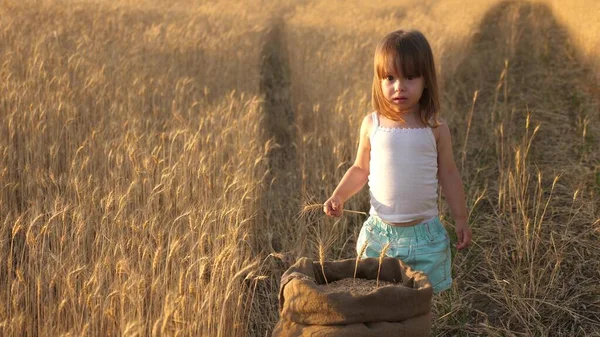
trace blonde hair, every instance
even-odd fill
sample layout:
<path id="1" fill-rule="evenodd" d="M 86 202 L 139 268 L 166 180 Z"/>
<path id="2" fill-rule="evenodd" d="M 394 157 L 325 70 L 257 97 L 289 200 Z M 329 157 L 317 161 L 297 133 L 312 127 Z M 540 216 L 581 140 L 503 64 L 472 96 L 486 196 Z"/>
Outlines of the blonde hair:
<path id="1" fill-rule="evenodd" d="M 439 91 L 432 50 L 426 38 L 421 32 L 414 30 L 410 31 L 396 30 L 383 37 L 376 47 L 374 59 L 374 75 L 372 89 L 372 100 L 373 108 L 388 119 L 399 121 L 403 120 L 394 109 L 392 103 L 386 100 L 382 92 L 381 81 L 390 73 L 405 76 L 424 77 L 425 88 L 419 101 L 420 107 L 420 117 L 422 122 L 431 127 L 439 125 L 438 117 L 439 111 Z M 389 69 L 390 65 L 394 68 Z"/>

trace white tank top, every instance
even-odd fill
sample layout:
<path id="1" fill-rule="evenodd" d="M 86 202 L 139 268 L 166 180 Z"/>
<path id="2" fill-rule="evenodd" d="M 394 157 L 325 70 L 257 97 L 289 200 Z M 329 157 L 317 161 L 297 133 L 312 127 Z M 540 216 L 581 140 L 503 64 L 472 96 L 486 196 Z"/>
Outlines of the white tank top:
<path id="1" fill-rule="evenodd" d="M 413 221 L 419 219 L 428 219 L 438 215 L 437 199 L 438 195 L 438 179 L 437 148 L 435 138 L 430 127 L 422 128 L 390 128 L 380 127 L 377 112 L 372 112 L 373 128 L 370 137 L 371 148 L 370 153 L 370 173 L 368 179 L 370 191 L 371 205 L 370 214 L 379 216 L 383 221 L 397 223 Z"/>

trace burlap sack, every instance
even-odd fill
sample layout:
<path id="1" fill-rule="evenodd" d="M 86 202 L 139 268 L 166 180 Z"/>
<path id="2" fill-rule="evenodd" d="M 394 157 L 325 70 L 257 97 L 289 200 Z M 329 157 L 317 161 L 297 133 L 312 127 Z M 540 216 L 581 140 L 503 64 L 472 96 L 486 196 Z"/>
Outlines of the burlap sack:
<path id="1" fill-rule="evenodd" d="M 380 337 L 415 336 L 429 336 L 431 324 L 430 313 L 433 290 L 424 273 L 414 271 L 398 259 L 388 258 L 383 259 L 379 280 L 393 282 L 398 285 L 382 286 L 365 295 L 352 294 L 351 290 L 340 292 L 325 292 L 319 285 L 325 284 L 320 263 L 302 257 L 283 274 L 281 281 L 279 298 L 280 310 L 280 319 L 273 332 L 273 337 L 294 337 L 317 336 L 329 337 L 348 336 L 358 337 L 376 336 Z M 324 267 L 327 282 L 333 282 L 346 278 L 352 278 L 354 274 L 356 259 L 325 262 Z M 357 271 L 357 278 L 372 280 L 376 279 L 379 261 L 373 257 L 360 260 Z"/>

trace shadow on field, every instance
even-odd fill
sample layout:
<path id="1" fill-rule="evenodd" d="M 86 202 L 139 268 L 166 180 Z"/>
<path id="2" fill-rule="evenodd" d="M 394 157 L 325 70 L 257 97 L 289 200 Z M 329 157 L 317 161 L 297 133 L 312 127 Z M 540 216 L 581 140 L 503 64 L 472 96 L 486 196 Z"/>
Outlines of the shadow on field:
<path id="1" fill-rule="evenodd" d="M 270 152 L 270 168 L 275 169 L 291 166 L 286 164 L 291 160 L 293 165 L 297 154 L 293 144 L 295 136 L 295 113 L 292 107 L 290 85 L 291 87 L 290 70 L 284 38 L 284 22 L 278 18 L 266 35 L 266 40 L 261 51 L 261 64 L 259 90 L 264 97 L 264 110 L 265 114 L 263 125 L 266 133 L 265 138 L 272 140 L 281 147 Z"/>
<path id="2" fill-rule="evenodd" d="M 550 7 L 545 4 L 519 1 L 504 1 L 492 7 L 484 16 L 455 73 L 449 73 L 445 79 L 445 86 L 450 98 L 449 108 L 460 113 L 458 125 L 464 139 L 464 130 L 474 91 L 479 91 L 474 110 L 471 131 L 466 149 L 468 155 L 465 185 L 490 185 L 490 199 L 499 198 L 495 185 L 500 169 L 505 174 L 514 174 L 515 168 L 506 164 L 498 164 L 500 147 L 499 125 L 503 125 L 505 159 L 512 160 L 515 156 L 512 144 L 523 146 L 520 140 L 524 137 L 528 112 L 531 118 L 530 135 L 537 124 L 541 126 L 531 145 L 529 169 L 533 175 L 538 167 L 542 173 L 543 193 L 537 197 L 533 191 L 535 176 L 531 176 L 530 185 L 524 187 L 525 212 L 532 213 L 540 197 L 543 201 L 549 196 L 555 174 L 563 174 L 553 193 L 538 236 L 532 240 L 549 251 L 556 244 L 562 247 L 556 268 L 560 267 L 561 275 L 557 280 L 550 277 L 553 272 L 542 265 L 553 256 L 539 254 L 532 257 L 533 263 L 540 263 L 535 268 L 538 296 L 548 296 L 548 301 L 555 301 L 576 313 L 591 320 L 597 319 L 598 313 L 582 310 L 579 304 L 597 303 L 598 297 L 590 294 L 585 289 L 594 275 L 600 255 L 597 249 L 589 249 L 597 245 L 597 237 L 590 225 L 597 219 L 597 213 L 573 211 L 568 208 L 580 204 L 583 209 L 598 201 L 597 193 L 593 192 L 595 181 L 594 170 L 600 162 L 598 125 L 599 85 L 591 65 L 586 64 L 567 28 L 560 24 Z M 464 275 L 467 283 L 477 285 L 478 295 L 467 291 L 465 295 L 477 310 L 484 313 L 493 325 L 502 326 L 514 318 L 510 301 L 505 302 L 501 289 L 520 289 L 497 284 L 497 277 L 511 284 L 518 284 L 524 271 L 514 267 L 519 265 L 509 249 L 516 244 L 499 238 L 511 238 L 525 241 L 519 235 L 526 224 L 515 221 L 516 229 L 501 221 L 509 216 L 477 207 L 484 223 L 474 224 L 487 228 L 475 232 L 475 237 L 480 244 L 485 243 L 485 251 L 481 253 L 494 261 L 504 259 L 505 264 L 490 264 L 480 272 L 474 269 Z M 545 327 L 558 326 L 563 322 L 570 322 L 572 317 L 554 309 L 539 305 L 538 309 L 548 310 L 539 320 Z M 461 269 L 470 270 L 469 265 L 487 265 L 474 253 Z M 575 202 L 573 194 L 576 190 L 590 196 Z M 578 285 L 568 291 L 562 289 L 560 283 Z M 535 328 L 535 323 L 522 323 L 526 329 Z M 524 289 L 534 286 L 518 285 Z M 496 204 L 497 200 L 490 200 L 490 204 Z"/>
<path id="3" fill-rule="evenodd" d="M 282 18 L 275 18 L 267 32 L 260 52 L 261 56 L 259 91 L 264 96 L 264 118 L 262 122 L 263 126 L 264 142 L 271 144 L 268 153 L 268 173 L 265 180 L 266 185 L 260 202 L 267 228 L 276 229 L 286 225 L 286 221 L 291 221 L 298 208 L 296 204 L 298 199 L 298 178 L 299 172 L 295 142 L 296 134 L 296 116 L 292 105 L 291 88 L 291 75 L 287 47 L 285 41 L 285 26 Z M 279 237 L 280 233 L 271 233 L 272 237 L 269 241 L 274 251 L 279 251 L 283 248 Z"/>
<path id="4" fill-rule="evenodd" d="M 517 1 L 505 1 L 494 6 L 486 13 L 455 74 L 451 75 L 446 87 L 454 90 L 453 97 L 460 97 L 457 111 L 469 111 L 474 90 L 480 90 L 473 117 L 472 132 L 467 151 L 477 151 L 481 144 L 480 140 L 489 141 L 494 135 L 492 131 L 503 121 L 505 134 L 514 135 L 524 130 L 527 111 L 531 111 L 531 118 L 534 123 L 542 123 L 532 147 L 532 159 L 538 164 L 549 166 L 569 166 L 587 157 L 593 139 L 589 125 L 586 139 L 582 136 L 585 122 L 589 124 L 597 118 L 599 88 L 590 65 L 585 64 L 566 27 L 559 23 L 550 7 L 546 4 Z"/>

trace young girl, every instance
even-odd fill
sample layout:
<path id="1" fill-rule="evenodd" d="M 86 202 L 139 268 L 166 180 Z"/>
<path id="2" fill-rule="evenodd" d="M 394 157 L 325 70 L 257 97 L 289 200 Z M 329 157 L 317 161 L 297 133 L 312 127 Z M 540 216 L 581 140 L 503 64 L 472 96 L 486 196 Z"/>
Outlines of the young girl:
<path id="1" fill-rule="evenodd" d="M 462 249 L 470 245 L 471 231 L 468 224 L 462 181 L 453 157 L 449 127 L 438 118 L 439 106 L 438 86 L 433 57 L 429 43 L 421 32 L 397 30 L 388 34 L 377 45 L 375 53 L 372 98 L 375 111 L 366 116 L 362 121 L 357 157 L 352 167 L 347 171 L 332 195 L 324 204 L 324 211 L 328 216 L 340 217 L 343 211 L 344 202 L 358 191 L 368 182 L 370 193 L 370 216 L 363 225 L 357 243 L 357 252 L 366 244 L 363 257 L 378 257 L 386 242 L 390 244 L 386 255 L 399 258 L 414 269 L 422 271 L 427 274 L 435 293 L 448 289 L 451 285 L 451 255 L 448 235 L 438 216 L 438 179 L 456 222 L 457 248 Z"/>

